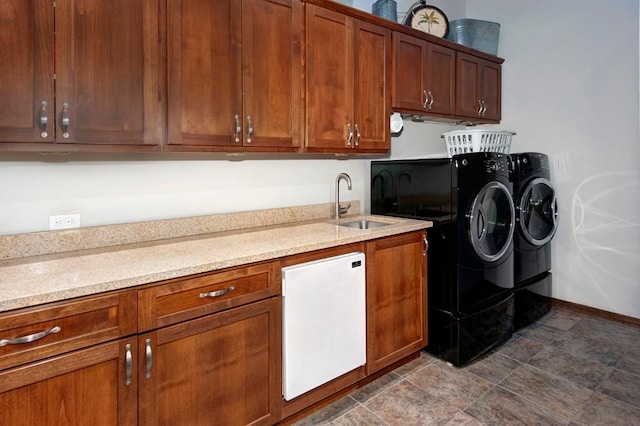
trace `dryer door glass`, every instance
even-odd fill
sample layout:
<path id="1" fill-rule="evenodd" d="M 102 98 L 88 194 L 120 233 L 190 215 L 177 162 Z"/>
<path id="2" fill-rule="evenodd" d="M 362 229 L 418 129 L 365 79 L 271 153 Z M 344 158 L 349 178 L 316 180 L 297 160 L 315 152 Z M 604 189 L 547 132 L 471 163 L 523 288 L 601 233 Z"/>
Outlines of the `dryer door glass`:
<path id="1" fill-rule="evenodd" d="M 518 225 L 522 235 L 530 243 L 537 246 L 543 245 L 551 240 L 555 233 L 557 226 L 558 215 L 557 210 L 557 201 L 555 193 L 548 179 L 538 178 L 533 180 L 526 186 L 518 203 Z"/>
<path id="2" fill-rule="evenodd" d="M 468 238 L 475 252 L 483 261 L 492 262 L 500 260 L 506 253 L 510 245 L 514 231 L 515 211 L 514 205 L 509 189 L 503 184 L 496 181 L 485 185 L 475 198 L 467 215 L 467 224 Z"/>

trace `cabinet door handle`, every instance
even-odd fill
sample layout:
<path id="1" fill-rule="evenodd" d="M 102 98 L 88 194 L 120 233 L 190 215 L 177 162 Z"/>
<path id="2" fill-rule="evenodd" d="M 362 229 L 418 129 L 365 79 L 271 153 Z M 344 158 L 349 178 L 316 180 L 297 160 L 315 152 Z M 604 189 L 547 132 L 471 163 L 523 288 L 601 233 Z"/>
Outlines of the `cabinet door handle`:
<path id="1" fill-rule="evenodd" d="M 199 298 L 213 298 L 222 296 L 230 292 L 231 291 L 235 290 L 235 286 L 231 286 L 224 289 L 206 293 L 201 293 L 199 294 Z"/>
<path id="2" fill-rule="evenodd" d="M 354 135 L 351 124 L 349 122 L 347 125 L 348 131 L 347 146 L 351 146 L 351 145 L 353 138 Z"/>
<path id="3" fill-rule="evenodd" d="M 151 372 L 153 364 L 152 354 L 151 341 L 150 339 L 146 339 L 145 342 L 145 348 L 146 368 L 145 378 L 150 380 L 151 376 Z"/>
<path id="4" fill-rule="evenodd" d="M 356 136 L 355 141 L 355 145 L 356 147 L 359 146 L 360 139 L 361 137 L 361 133 L 358 124 L 355 124 Z"/>
<path id="5" fill-rule="evenodd" d="M 69 105 L 66 101 L 62 105 L 61 120 L 61 124 L 62 136 L 64 139 L 68 139 L 70 135 L 69 134 L 70 116 L 69 118 Z"/>
<path id="6" fill-rule="evenodd" d="M 48 137 L 48 133 L 46 129 L 47 128 L 48 120 L 48 113 L 47 108 L 48 104 L 44 99 L 41 103 L 39 111 L 39 123 L 41 132 L 40 136 L 42 137 L 40 138 L 46 138 Z"/>
<path id="7" fill-rule="evenodd" d="M 427 256 L 429 245 L 426 235 L 423 235 L 423 240 L 425 244 L 425 249 L 423 253 L 424 256 Z"/>
<path id="8" fill-rule="evenodd" d="M 132 377 L 133 365 L 131 349 L 131 344 L 127 344 L 125 347 L 125 385 L 127 386 L 131 385 L 132 381 Z"/>
<path id="9" fill-rule="evenodd" d="M 242 131 L 241 123 L 240 118 L 238 114 L 234 114 L 235 124 L 235 143 L 239 143 Z"/>
<path id="10" fill-rule="evenodd" d="M 251 116 L 247 116 L 248 129 L 247 134 L 247 143 L 252 143 L 252 137 L 254 130 Z"/>
<path id="11" fill-rule="evenodd" d="M 424 99 L 423 104 L 423 109 L 426 109 L 428 105 L 429 100 L 429 96 L 427 90 L 423 90 Z"/>
<path id="12" fill-rule="evenodd" d="M 487 109 L 486 104 L 484 100 L 481 101 L 482 105 L 482 116 L 486 116 L 485 115 Z"/>
<path id="13" fill-rule="evenodd" d="M 477 115 L 481 116 L 482 115 L 483 105 L 482 100 L 478 100 L 478 106 Z"/>
<path id="14" fill-rule="evenodd" d="M 37 333 L 12 339 L 0 339 L 0 347 L 8 345 L 13 345 L 30 343 L 41 339 L 51 334 L 55 334 L 61 332 L 61 327 L 55 325 L 53 328 Z"/>
<path id="15" fill-rule="evenodd" d="M 434 102 L 434 97 L 431 91 L 428 92 L 430 100 L 428 105 L 428 109 L 431 110 Z"/>

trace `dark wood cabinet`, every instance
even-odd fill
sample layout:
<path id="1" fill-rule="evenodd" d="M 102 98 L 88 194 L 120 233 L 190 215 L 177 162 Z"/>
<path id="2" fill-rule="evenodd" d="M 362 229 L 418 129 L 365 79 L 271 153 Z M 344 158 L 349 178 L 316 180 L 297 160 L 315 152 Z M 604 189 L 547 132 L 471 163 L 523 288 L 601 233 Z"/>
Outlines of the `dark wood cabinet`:
<path id="1" fill-rule="evenodd" d="M 125 337 L 136 333 L 136 293 L 132 291 L 26 309 L 4 314 L 0 318 L 0 337 L 3 341 L 0 351 L 0 406 L 2 410 L 2 424 L 13 425 L 112 424 L 135 425 L 137 417 L 137 380 L 134 373 L 137 346 L 135 337 Z"/>
<path id="2" fill-rule="evenodd" d="M 297 0 L 223 0 L 211 1 L 182 0 L 167 2 L 168 86 L 168 137 L 166 149 L 172 151 L 297 150 L 301 143 L 303 121 L 302 98 L 302 71 L 301 47 L 303 15 L 303 4 Z"/>
<path id="3" fill-rule="evenodd" d="M 391 111 L 390 76 L 391 32 L 387 29 L 337 12 L 313 5 L 306 4 L 306 102 L 306 150 L 312 152 L 326 152 L 349 153 L 360 152 L 383 153 L 390 149 L 389 118 Z"/>
<path id="4" fill-rule="evenodd" d="M 458 52 L 456 63 L 456 79 L 457 83 L 456 96 L 456 115 L 468 118 L 475 122 L 499 122 L 501 118 L 501 65 L 466 53 Z"/>
<path id="5" fill-rule="evenodd" d="M 452 118 L 455 110 L 455 50 L 439 45 L 399 32 L 393 32 L 394 45 L 393 62 L 393 109 L 403 113 L 424 115 L 437 118 L 438 117 Z"/>
<path id="6" fill-rule="evenodd" d="M 371 374 L 418 351 L 427 345 L 427 324 L 426 237 L 425 232 L 413 232 L 371 241 L 366 244 L 367 268 L 367 374 Z"/>
<path id="7" fill-rule="evenodd" d="M 94 151 L 159 151 L 162 135 L 162 121 L 159 79 L 159 35 L 158 0 L 116 0 L 107 2 L 94 0 L 72 0 L 55 3 L 45 0 L 7 0 L 0 10 L 0 48 L 4 55 L 0 67 L 4 82 L 0 87 L 0 150 L 67 151 L 89 150 Z"/>
<path id="8" fill-rule="evenodd" d="M 280 356 L 281 352 L 281 306 L 279 298 L 272 298 L 208 316 L 166 327 L 141 335 L 139 341 L 140 425 L 177 424 L 271 425 L 279 421 L 281 378 Z"/>

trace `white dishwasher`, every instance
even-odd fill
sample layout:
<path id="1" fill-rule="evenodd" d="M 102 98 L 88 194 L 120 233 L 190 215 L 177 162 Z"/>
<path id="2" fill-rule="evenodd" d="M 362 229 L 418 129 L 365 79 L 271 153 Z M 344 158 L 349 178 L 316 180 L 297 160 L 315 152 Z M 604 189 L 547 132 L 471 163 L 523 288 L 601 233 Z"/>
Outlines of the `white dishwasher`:
<path id="1" fill-rule="evenodd" d="M 366 279 L 365 256 L 361 251 L 282 268 L 283 324 L 283 397 L 287 401 L 354 369 L 366 363 L 366 302 L 365 283 Z"/>

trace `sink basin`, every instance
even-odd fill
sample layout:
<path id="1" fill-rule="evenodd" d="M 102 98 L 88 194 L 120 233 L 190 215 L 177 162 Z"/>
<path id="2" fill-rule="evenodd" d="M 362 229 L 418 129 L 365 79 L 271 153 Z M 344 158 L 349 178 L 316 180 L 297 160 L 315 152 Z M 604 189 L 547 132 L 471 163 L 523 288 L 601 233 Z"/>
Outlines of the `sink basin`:
<path id="1" fill-rule="evenodd" d="M 390 225 L 387 223 L 370 220 L 357 220 L 355 221 L 347 222 L 337 224 L 340 226 L 362 229 L 367 229 Z"/>

